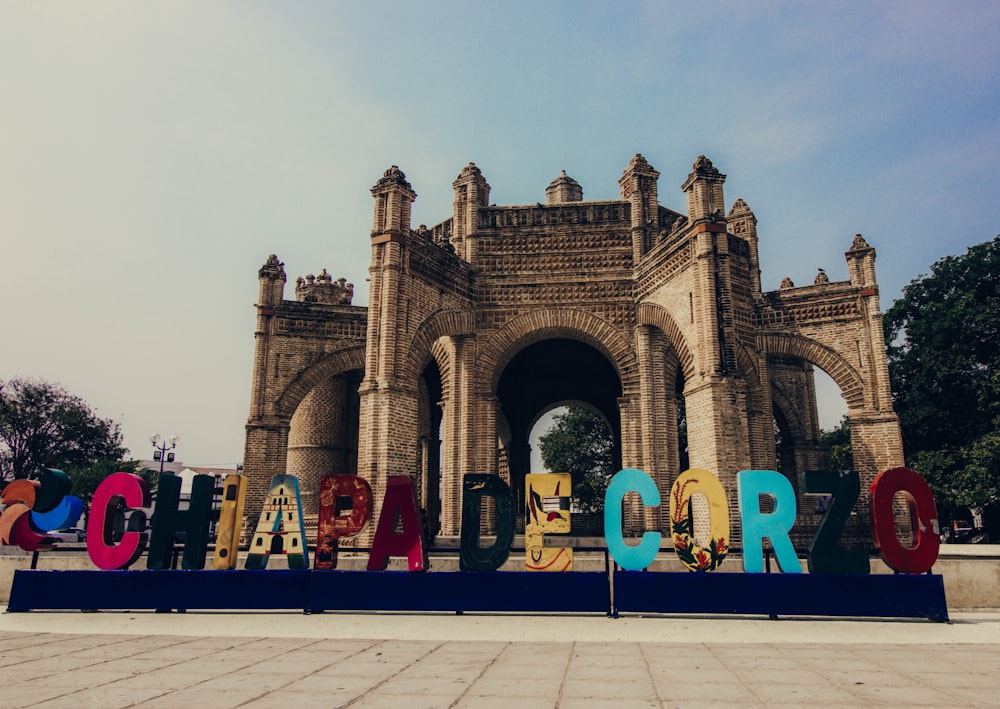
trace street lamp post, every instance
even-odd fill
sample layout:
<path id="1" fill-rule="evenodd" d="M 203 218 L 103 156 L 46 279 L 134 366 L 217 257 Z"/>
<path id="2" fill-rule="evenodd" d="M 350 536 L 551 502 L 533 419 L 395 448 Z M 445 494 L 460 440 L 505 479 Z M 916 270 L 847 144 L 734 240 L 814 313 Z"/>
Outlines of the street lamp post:
<path id="1" fill-rule="evenodd" d="M 154 461 L 160 461 L 160 474 L 164 474 L 164 462 L 174 462 L 175 456 L 173 449 L 176 447 L 180 437 L 173 435 L 161 443 L 161 438 L 159 434 L 154 434 L 150 436 L 150 440 L 153 445 L 154 451 Z M 171 470 L 167 473 L 173 474 Z"/>

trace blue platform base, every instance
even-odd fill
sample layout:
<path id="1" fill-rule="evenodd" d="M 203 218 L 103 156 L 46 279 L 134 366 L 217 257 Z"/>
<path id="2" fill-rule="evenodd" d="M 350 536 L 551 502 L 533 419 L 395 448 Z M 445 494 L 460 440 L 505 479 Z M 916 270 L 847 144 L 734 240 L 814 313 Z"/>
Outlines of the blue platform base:
<path id="1" fill-rule="evenodd" d="M 621 613 L 734 614 L 744 615 L 793 616 L 917 617 L 946 622 L 948 617 L 942 576 L 938 575 L 871 574 L 858 575 L 708 573 L 656 573 L 619 571 L 614 576 L 614 607 Z"/>
<path id="2" fill-rule="evenodd" d="M 16 570 L 7 611 L 124 609 L 300 609 L 304 611 L 360 611 L 572 613 L 604 613 L 726 614 L 780 616 L 912 617 L 943 621 L 948 619 L 942 576 L 935 575 L 849 575 L 708 573 L 598 572 L 544 573 L 518 572 L 388 572 L 276 570 L 195 571 L 179 570 L 88 571 Z"/>

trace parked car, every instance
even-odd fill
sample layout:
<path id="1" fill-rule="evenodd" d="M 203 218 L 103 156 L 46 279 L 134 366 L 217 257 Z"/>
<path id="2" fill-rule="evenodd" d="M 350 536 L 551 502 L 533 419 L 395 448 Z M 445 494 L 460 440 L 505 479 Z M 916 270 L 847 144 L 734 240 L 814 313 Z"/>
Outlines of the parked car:
<path id="1" fill-rule="evenodd" d="M 73 527 L 60 530 L 53 530 L 45 533 L 47 536 L 56 538 L 63 543 L 78 543 L 86 541 L 86 529 Z"/>
<path id="2" fill-rule="evenodd" d="M 962 520 L 954 520 L 951 533 L 951 543 L 964 543 L 970 540 L 974 533 L 974 529 L 970 521 Z"/>

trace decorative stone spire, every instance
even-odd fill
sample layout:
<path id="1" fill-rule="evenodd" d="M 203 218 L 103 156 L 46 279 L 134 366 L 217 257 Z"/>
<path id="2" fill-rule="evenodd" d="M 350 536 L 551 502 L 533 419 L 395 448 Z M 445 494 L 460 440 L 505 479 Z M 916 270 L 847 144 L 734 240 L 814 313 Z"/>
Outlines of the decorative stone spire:
<path id="1" fill-rule="evenodd" d="M 406 179 L 405 174 L 395 164 L 386 171 L 381 179 L 370 190 L 375 199 L 374 222 L 372 234 L 373 239 L 404 241 L 410 230 L 410 218 L 411 204 L 417 196 Z"/>
<path id="2" fill-rule="evenodd" d="M 286 275 L 282 264 L 275 255 L 271 254 L 258 272 L 259 280 L 259 296 L 258 305 L 268 307 L 280 303 L 283 298 L 283 289 L 286 282 Z"/>
<path id="3" fill-rule="evenodd" d="M 470 162 L 461 172 L 453 183 L 454 195 L 452 229 L 450 243 L 458 255 L 471 263 L 475 261 L 475 250 L 474 237 L 479 228 L 479 209 L 489 205 L 490 186 L 475 163 Z"/>
<path id="4" fill-rule="evenodd" d="M 693 165 L 692 170 L 687 179 L 682 185 L 682 190 L 687 193 L 688 209 L 688 217 L 691 222 L 701 219 L 713 219 L 721 218 L 724 214 L 724 201 L 723 187 L 726 177 L 703 155 L 699 155 Z"/>
<path id="5" fill-rule="evenodd" d="M 875 272 L 875 249 L 868 244 L 861 234 L 855 234 L 850 250 L 845 253 L 849 270 L 850 282 L 855 285 L 871 288 L 877 288 L 877 282 Z"/>
<path id="6" fill-rule="evenodd" d="M 631 202 L 631 225 L 634 259 L 637 264 L 643 254 L 648 250 L 652 234 L 658 233 L 659 227 L 658 182 L 659 174 L 642 155 L 637 153 L 632 159 L 620 178 L 619 183 L 622 201 Z"/>
<path id="7" fill-rule="evenodd" d="M 760 294 L 761 288 L 757 228 L 757 219 L 747 204 L 742 198 L 738 198 L 734 203 L 727 218 L 729 231 L 733 234 L 748 241 L 751 264 L 751 276 L 753 283 L 753 293 Z"/>
<path id="8" fill-rule="evenodd" d="M 583 193 L 582 188 L 578 182 L 567 175 L 564 169 L 560 175 L 550 183 L 546 189 L 546 203 L 550 205 L 569 202 L 578 202 L 583 200 Z"/>

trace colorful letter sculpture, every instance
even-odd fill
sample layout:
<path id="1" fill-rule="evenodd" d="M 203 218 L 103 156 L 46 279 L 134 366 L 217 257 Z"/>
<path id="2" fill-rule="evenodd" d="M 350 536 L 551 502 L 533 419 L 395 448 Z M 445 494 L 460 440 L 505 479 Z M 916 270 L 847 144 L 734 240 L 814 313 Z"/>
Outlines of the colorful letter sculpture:
<path id="1" fill-rule="evenodd" d="M 730 520 L 725 490 L 717 477 L 708 471 L 700 469 L 689 469 L 678 476 L 672 487 L 670 497 L 670 515 L 673 547 L 681 563 L 690 570 L 696 572 L 712 571 L 718 568 L 727 556 L 730 536 Z M 696 494 L 704 496 L 708 504 L 710 537 L 707 547 L 698 546 L 695 539 L 692 496 Z"/>
<path id="2" fill-rule="evenodd" d="M 655 483 L 649 475 L 638 469 L 630 468 L 619 471 L 612 479 L 605 493 L 605 536 L 608 549 L 615 562 L 625 570 L 642 570 L 649 566 L 655 559 L 659 549 L 662 536 L 659 532 L 645 531 L 639 545 L 632 546 L 625 543 L 622 533 L 622 505 L 625 495 L 629 492 L 637 492 L 645 506 L 658 506 L 661 502 L 660 495 Z"/>
<path id="3" fill-rule="evenodd" d="M 545 474 L 526 474 L 525 479 L 525 525 L 526 571 L 571 571 L 573 567 L 573 550 L 567 547 L 547 548 L 543 545 L 545 533 L 564 534 L 569 532 L 571 527 L 570 507 L 571 477 L 570 473 L 549 473 Z"/>
<path id="4" fill-rule="evenodd" d="M 209 531 L 212 518 L 212 508 L 215 486 L 214 476 L 197 474 L 193 479 L 188 510 L 179 509 L 182 479 L 175 475 L 161 475 L 158 480 L 156 508 L 152 520 L 147 560 L 147 569 L 170 569 L 175 542 L 180 532 L 184 543 L 182 561 L 182 569 L 203 569 L 205 565 Z"/>
<path id="5" fill-rule="evenodd" d="M 87 549 L 91 560 L 98 568 L 107 570 L 126 569 L 139 558 L 146 546 L 147 536 L 145 531 L 125 531 L 119 543 L 115 544 L 113 535 L 120 502 L 130 509 L 147 508 L 151 505 L 151 494 L 147 482 L 137 475 L 118 471 L 104 479 L 98 486 L 92 498 L 88 522 Z"/>
<path id="6" fill-rule="evenodd" d="M 330 475 L 321 477 L 320 485 L 317 545 L 314 568 L 318 570 L 331 570 L 337 567 L 339 539 L 355 536 L 363 530 L 372 516 L 373 498 L 370 486 L 364 478 L 356 475 Z"/>
<path id="7" fill-rule="evenodd" d="M 802 569 L 788 534 L 795 522 L 796 508 L 794 491 L 788 479 L 776 471 L 758 470 L 745 470 L 737 472 L 737 484 L 740 515 L 743 533 L 743 566 L 746 573 L 763 573 L 763 538 L 769 538 L 780 570 L 786 573 L 801 573 Z M 760 495 L 770 496 L 774 502 L 773 512 L 766 514 L 760 511 Z"/>
<path id="8" fill-rule="evenodd" d="M 808 493 L 831 494 L 831 499 L 809 548 L 807 564 L 809 573 L 838 574 L 870 574 L 870 567 L 867 552 L 863 549 L 839 549 L 838 544 L 860 493 L 860 480 L 857 471 L 846 471 L 807 471 L 803 476 L 804 491 Z"/>
<path id="9" fill-rule="evenodd" d="M 230 474 L 224 480 L 222 498 L 217 528 L 215 552 L 213 559 L 213 568 L 221 570 L 232 570 L 237 568 L 241 527 L 245 506 L 247 483 L 245 476 L 237 474 Z"/>
<path id="10" fill-rule="evenodd" d="M 408 570 L 413 571 L 425 571 L 422 525 L 417 507 L 416 496 L 411 478 L 407 476 L 390 476 L 387 481 L 386 490 L 367 566 L 368 571 L 377 571 L 386 569 L 390 556 L 405 556 L 408 560 Z M 397 518 L 401 526 L 401 532 L 397 534 L 394 530 Z"/>
<path id="11" fill-rule="evenodd" d="M 290 475 L 276 475 L 272 479 L 267 496 L 257 523 L 245 565 L 247 569 L 265 569 L 271 555 L 284 556 L 290 569 L 309 569 L 308 552 L 302 521 L 302 510 L 298 479 Z"/>
<path id="12" fill-rule="evenodd" d="M 0 541 L 6 544 L 15 544 L 27 551 L 35 551 L 42 548 L 49 548 L 57 542 L 56 538 L 46 536 L 44 531 L 68 527 L 75 523 L 82 511 L 82 502 L 76 498 L 65 498 L 71 487 L 71 482 L 64 472 L 53 469 L 46 469 L 39 474 L 37 480 L 19 479 L 7 484 L 2 493 L 4 509 L 0 517 Z"/>
<path id="13" fill-rule="evenodd" d="M 939 553 L 940 531 L 935 501 L 927 483 L 918 473 L 904 466 L 884 471 L 877 476 L 870 487 L 871 511 L 875 542 L 885 563 L 895 570 L 903 573 L 920 574 L 930 570 Z M 908 508 L 914 545 L 908 548 L 902 546 L 897 536 L 893 508 L 896 493 L 903 493 Z"/>
<path id="14" fill-rule="evenodd" d="M 514 538 L 515 516 L 515 500 L 510 487 L 499 476 L 488 474 L 466 474 L 463 479 L 462 517 L 460 551 L 460 569 L 464 571 L 495 571 L 507 561 Z M 494 499 L 496 514 L 496 539 L 490 547 L 480 548 L 481 502 L 487 498 Z"/>

